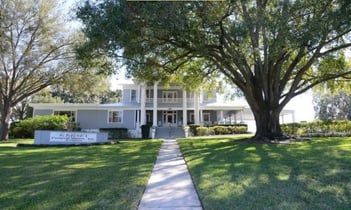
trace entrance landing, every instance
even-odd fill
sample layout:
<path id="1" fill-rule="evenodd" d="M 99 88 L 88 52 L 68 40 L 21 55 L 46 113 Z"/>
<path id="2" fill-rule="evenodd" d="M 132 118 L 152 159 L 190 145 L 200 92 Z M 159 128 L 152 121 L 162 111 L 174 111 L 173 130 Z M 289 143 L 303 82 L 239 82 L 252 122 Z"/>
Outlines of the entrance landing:
<path id="1" fill-rule="evenodd" d="M 185 136 L 185 135 L 184 131 L 182 127 L 173 126 L 169 127 L 167 126 L 165 127 L 157 127 L 156 130 L 156 138 L 172 139 L 179 138 L 184 138 Z"/>

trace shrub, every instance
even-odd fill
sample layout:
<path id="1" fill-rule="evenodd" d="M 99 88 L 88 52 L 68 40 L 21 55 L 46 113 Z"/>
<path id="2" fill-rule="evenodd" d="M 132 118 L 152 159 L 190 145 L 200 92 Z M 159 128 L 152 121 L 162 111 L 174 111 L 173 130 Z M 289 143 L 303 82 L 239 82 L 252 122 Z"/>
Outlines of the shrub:
<path id="1" fill-rule="evenodd" d="M 150 138 L 150 125 L 146 124 L 142 125 L 141 124 L 142 137 L 143 139 L 147 139 Z"/>
<path id="2" fill-rule="evenodd" d="M 344 135 L 350 135 L 351 131 L 351 121 L 313 121 L 315 122 L 301 123 L 295 123 L 285 124 L 281 125 L 282 130 L 285 134 L 292 135 L 296 135 L 301 136 L 299 135 L 317 136 L 315 135 L 324 136 L 332 136 L 337 135 L 335 136 Z"/>
<path id="3" fill-rule="evenodd" d="M 193 136 L 197 136 L 196 129 L 198 127 L 200 127 L 200 125 L 199 125 L 191 124 L 193 125 L 189 125 L 189 135 Z"/>
<path id="4" fill-rule="evenodd" d="M 300 125 L 299 123 L 290 123 L 288 124 L 283 124 L 282 123 L 281 128 L 283 132 L 284 133 L 290 135 L 294 135 L 296 134 L 298 129 L 299 129 Z"/>
<path id="5" fill-rule="evenodd" d="M 214 126 L 213 128 L 216 135 L 217 135 L 229 134 L 230 132 L 230 128 L 229 130 L 227 126 Z"/>
<path id="6" fill-rule="evenodd" d="M 117 139 L 128 138 L 128 129 L 126 128 L 101 128 L 100 131 L 103 132 L 107 132 L 108 134 L 108 138 L 111 139 Z"/>
<path id="7" fill-rule="evenodd" d="M 202 127 L 197 125 L 192 125 L 192 127 L 195 131 L 196 136 L 211 135 L 217 135 L 236 134 L 242 134 L 247 132 L 247 125 L 243 124 L 239 124 L 241 125 L 218 125 L 206 127 Z"/>
<path id="8" fill-rule="evenodd" d="M 202 136 L 210 134 L 209 133 L 209 128 L 207 127 L 196 127 L 196 132 L 197 136 Z"/>
<path id="9" fill-rule="evenodd" d="M 208 127 L 208 134 L 211 135 L 215 135 L 215 131 L 213 127 Z"/>
<path id="10" fill-rule="evenodd" d="M 15 126 L 17 127 L 15 127 L 10 130 L 10 134 L 9 134 L 11 138 L 24 138 L 28 136 L 30 136 L 30 134 L 29 134 L 21 127 Z"/>
<path id="11" fill-rule="evenodd" d="M 227 130 L 228 134 L 235 134 L 236 132 L 236 126 L 227 126 Z"/>
<path id="12" fill-rule="evenodd" d="M 235 126 L 234 129 L 235 129 L 235 133 L 238 134 L 242 134 L 247 133 L 247 126 Z"/>
<path id="13" fill-rule="evenodd" d="M 69 117 L 60 115 L 46 115 L 44 116 L 37 116 L 33 118 L 29 118 L 21 121 L 17 123 L 15 128 L 13 128 L 11 135 L 15 138 L 33 138 L 35 130 L 64 130 L 66 129 L 69 122 Z"/>

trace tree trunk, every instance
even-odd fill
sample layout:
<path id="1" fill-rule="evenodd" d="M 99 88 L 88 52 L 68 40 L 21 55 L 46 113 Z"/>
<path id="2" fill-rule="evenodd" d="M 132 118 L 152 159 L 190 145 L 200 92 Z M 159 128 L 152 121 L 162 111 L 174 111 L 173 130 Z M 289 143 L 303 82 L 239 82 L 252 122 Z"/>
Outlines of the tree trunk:
<path id="1" fill-rule="evenodd" d="M 8 140 L 9 136 L 9 133 L 10 119 L 12 111 L 12 107 L 11 107 L 7 104 L 2 107 L 0 115 L 0 126 L 1 124 L 0 133 L 0 139 L 1 141 L 5 141 Z"/>
<path id="2" fill-rule="evenodd" d="M 265 109 L 262 109 L 258 110 L 252 110 L 255 119 L 256 125 L 256 133 L 253 139 L 258 141 L 262 141 L 277 140 L 282 139 L 284 136 L 281 130 L 280 124 L 279 122 L 280 110 Z"/>

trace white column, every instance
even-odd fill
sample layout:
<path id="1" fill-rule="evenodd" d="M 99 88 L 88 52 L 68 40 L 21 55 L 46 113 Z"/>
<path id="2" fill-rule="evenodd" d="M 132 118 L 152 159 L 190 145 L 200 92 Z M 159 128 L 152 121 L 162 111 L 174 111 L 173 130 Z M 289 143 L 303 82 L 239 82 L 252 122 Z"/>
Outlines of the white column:
<path id="1" fill-rule="evenodd" d="M 200 124 L 199 111 L 199 94 L 196 92 L 194 92 L 194 122 L 197 126 L 198 125 Z"/>
<path id="2" fill-rule="evenodd" d="M 140 126 L 140 116 L 139 112 L 141 111 L 137 110 L 136 111 L 136 128 L 139 128 Z"/>
<path id="3" fill-rule="evenodd" d="M 140 121 L 141 125 L 147 124 L 146 123 L 146 105 L 145 107 L 146 103 L 146 92 L 145 83 L 142 83 L 141 86 L 141 102 L 140 100 L 141 106 L 141 110 L 140 108 L 141 112 Z"/>
<path id="4" fill-rule="evenodd" d="M 139 86 L 137 90 L 137 91 L 136 95 L 137 93 L 136 98 L 136 102 L 140 102 L 141 98 L 141 87 Z"/>
<path id="5" fill-rule="evenodd" d="M 157 117 L 158 99 L 157 101 L 158 97 L 157 93 L 158 87 L 158 83 L 159 83 L 158 81 L 154 83 L 153 96 L 153 126 L 157 126 Z"/>
<path id="6" fill-rule="evenodd" d="M 295 124 L 295 110 L 293 110 L 292 113 L 292 120 Z"/>
<path id="7" fill-rule="evenodd" d="M 199 116 L 200 120 L 200 124 L 203 125 L 204 124 L 203 119 L 203 111 L 204 110 L 200 109 L 200 113 Z"/>
<path id="8" fill-rule="evenodd" d="M 203 90 L 204 89 L 200 88 L 199 99 L 199 103 L 203 103 L 203 102 L 204 98 L 203 100 L 204 93 L 203 95 Z"/>
<path id="9" fill-rule="evenodd" d="M 183 111 L 183 126 L 186 126 L 187 124 L 187 95 L 186 97 L 187 93 L 185 89 L 183 91 L 183 107 L 182 105 Z"/>

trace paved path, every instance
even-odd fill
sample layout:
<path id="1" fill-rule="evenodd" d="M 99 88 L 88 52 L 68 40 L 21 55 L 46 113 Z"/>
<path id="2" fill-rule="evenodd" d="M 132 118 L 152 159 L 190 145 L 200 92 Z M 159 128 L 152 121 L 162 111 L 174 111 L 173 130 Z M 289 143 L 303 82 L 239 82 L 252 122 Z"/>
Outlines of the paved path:
<path id="1" fill-rule="evenodd" d="M 173 140 L 164 140 L 159 153 L 158 157 L 147 186 L 139 206 L 138 210 L 202 210 L 201 204 L 184 160 L 180 152 L 179 147 L 176 141 L 172 139 Z"/>

